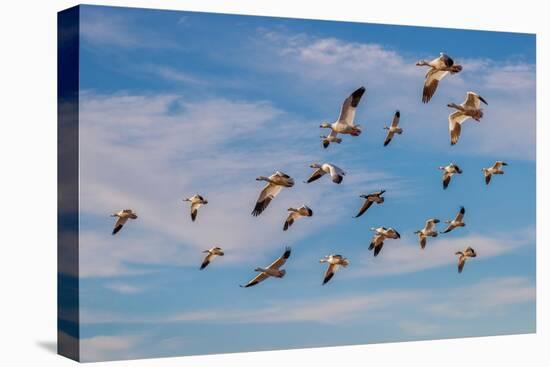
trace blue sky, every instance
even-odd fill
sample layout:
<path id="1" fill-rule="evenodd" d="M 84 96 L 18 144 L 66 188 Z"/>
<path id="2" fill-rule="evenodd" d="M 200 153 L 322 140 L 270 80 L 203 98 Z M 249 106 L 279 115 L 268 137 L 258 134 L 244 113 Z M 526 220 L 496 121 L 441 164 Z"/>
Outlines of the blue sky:
<path id="1" fill-rule="evenodd" d="M 261 350 L 529 332 L 535 332 L 535 39 L 533 35 L 256 17 L 84 6 L 81 12 L 80 136 L 81 216 L 80 231 L 81 359 L 93 360 Z M 355 118 L 365 129 L 360 137 L 345 136 L 342 144 L 321 149 L 319 123 L 336 119 L 343 98 L 362 84 L 368 89 Z M 481 124 L 466 123 L 459 144 L 449 147 L 446 103 L 462 101 L 468 90 L 476 91 L 489 102 Z M 436 57 L 443 50 L 464 66 L 462 73 L 444 79 L 429 105 L 420 103 L 424 69 L 414 66 L 416 60 Z M 298 184 L 280 194 L 259 218 L 249 215 L 262 185 L 253 179 L 277 170 L 290 174 Z M 422 252 L 413 233 L 429 218 L 452 219 L 461 205 L 466 206 L 466 227 L 429 241 Z M 269 264 L 286 246 L 294 248 L 283 279 L 270 279 L 251 289 L 238 288 L 254 275 L 253 268 Z M 313 162 L 337 164 L 348 173 L 341 186 L 322 179 L 309 185 L 302 184 Z M 403 238 L 388 242 L 376 260 L 367 250 L 373 226 L 393 226 Z M 329 253 L 341 253 L 350 259 L 350 266 L 338 272 L 328 285 L 320 286 L 325 268 L 318 260 Z M 352 219 L 361 205 L 360 194 L 386 188 L 386 203 L 372 207 L 362 218 Z M 310 205 L 315 216 L 298 221 L 288 232 L 281 231 L 288 206 Z M 116 236 L 110 236 L 113 212 L 129 206 L 140 215 Z M 193 224 L 182 198 L 200 192 L 210 201 Z M 404 133 L 383 148 L 384 129 L 398 108 Z M 453 161 L 465 171 L 443 192 L 439 167 Z M 481 168 L 491 166 L 495 160 L 507 160 L 506 175 L 494 178 L 489 188 L 484 185 Z M 454 252 L 471 244 L 479 256 L 467 264 L 463 274 L 457 275 Z M 204 271 L 198 271 L 203 250 L 219 244 L 227 253 Z"/>

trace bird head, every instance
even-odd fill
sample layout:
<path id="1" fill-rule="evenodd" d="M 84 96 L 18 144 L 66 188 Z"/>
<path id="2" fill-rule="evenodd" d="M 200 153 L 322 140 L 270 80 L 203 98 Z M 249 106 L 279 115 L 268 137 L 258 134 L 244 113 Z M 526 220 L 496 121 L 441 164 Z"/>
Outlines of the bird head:
<path id="1" fill-rule="evenodd" d="M 321 165 L 317 163 L 312 163 L 311 165 L 310 163 L 310 168 L 312 168 L 316 169 L 321 168 Z"/>
<path id="2" fill-rule="evenodd" d="M 331 128 L 331 124 L 327 122 L 322 122 L 319 127 L 322 128 Z"/>

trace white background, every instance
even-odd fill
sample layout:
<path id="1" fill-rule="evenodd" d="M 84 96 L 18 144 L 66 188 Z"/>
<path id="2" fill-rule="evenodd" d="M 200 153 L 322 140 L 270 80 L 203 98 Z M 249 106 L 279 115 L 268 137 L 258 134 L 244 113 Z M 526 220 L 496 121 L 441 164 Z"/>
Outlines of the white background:
<path id="1" fill-rule="evenodd" d="M 0 94 L 0 145 L 2 170 L 0 212 L 0 364 L 4 366 L 66 366 L 76 364 L 55 354 L 56 324 L 56 18 L 56 12 L 77 4 L 73 1 L 3 2 L 0 14 Z M 383 365 L 461 366 L 465 365 L 534 366 L 548 365 L 550 361 L 550 340 L 548 310 L 550 251 L 544 249 L 548 236 L 543 227 L 548 224 L 548 195 L 543 188 L 548 187 L 548 147 L 542 142 L 548 138 L 548 88 L 550 38 L 549 13 L 542 1 L 517 1 L 512 4 L 464 0 L 458 1 L 357 1 L 339 0 L 325 3 L 300 1 L 275 0 L 177 1 L 135 1 L 98 1 L 94 4 L 116 5 L 337 20 L 537 33 L 537 240 L 537 334 L 530 335 L 387 344 L 288 351 L 158 359 L 128 362 L 100 363 L 99 366 L 235 366 L 306 365 L 325 366 L 340 364 L 350 366 Z"/>

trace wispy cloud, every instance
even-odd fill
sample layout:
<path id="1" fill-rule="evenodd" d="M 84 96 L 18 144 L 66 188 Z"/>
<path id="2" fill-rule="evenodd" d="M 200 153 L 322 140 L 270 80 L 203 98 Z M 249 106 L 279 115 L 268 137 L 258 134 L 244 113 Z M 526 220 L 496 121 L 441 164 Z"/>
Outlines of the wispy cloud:
<path id="1" fill-rule="evenodd" d="M 135 24 L 133 18 L 126 16 L 119 16 L 103 9 L 85 7 L 86 11 L 82 12 L 82 18 L 80 24 L 80 35 L 84 41 L 95 46 L 100 46 L 117 47 L 126 49 L 139 48 L 137 49 L 150 48 L 154 49 L 163 48 L 170 48 L 174 49 L 180 47 L 177 43 L 167 39 L 156 33 L 155 29 L 146 29 L 143 24 Z"/>
<path id="2" fill-rule="evenodd" d="M 258 324 L 304 322 L 312 322 L 324 324 L 338 324 L 344 322 L 375 322 L 390 319 L 389 323 L 397 325 L 405 330 L 409 329 L 412 335 L 419 335 L 412 329 L 415 325 L 403 308 L 414 309 L 419 322 L 426 317 L 433 317 L 431 332 L 435 334 L 439 329 L 434 321 L 442 317 L 459 320 L 466 318 L 475 319 L 506 310 L 509 306 L 533 302 L 536 294 L 535 287 L 529 279 L 521 277 L 504 277 L 502 278 L 489 278 L 464 286 L 434 290 L 429 288 L 393 289 L 384 291 L 370 292 L 363 294 L 341 295 L 337 298 L 298 300 L 281 299 L 276 302 L 269 301 L 262 305 L 254 308 L 241 308 L 205 309 L 153 316 L 107 313 L 85 310 L 81 313 L 81 322 L 85 324 L 124 323 L 147 323 L 198 322 L 240 324 Z"/>
<path id="3" fill-rule="evenodd" d="M 420 106 L 420 98 L 425 69 L 415 66 L 417 59 L 434 57 L 436 55 L 419 55 L 403 54 L 398 50 L 375 43 L 351 42 L 336 38 L 321 38 L 305 34 L 296 34 L 260 28 L 256 46 L 262 48 L 262 54 L 266 61 L 256 67 L 263 69 L 275 69 L 279 72 L 289 74 L 299 79 L 304 88 L 310 88 L 318 83 L 330 84 L 331 89 L 344 93 L 344 88 L 359 83 L 367 86 L 366 107 L 357 113 L 360 120 L 373 121 L 373 116 L 379 118 L 396 109 L 401 109 L 404 122 L 414 123 L 414 130 L 407 130 L 406 134 L 414 134 L 416 141 L 428 135 L 442 137 L 423 142 L 431 148 L 448 149 L 447 117 L 450 111 L 445 105 L 450 102 L 462 102 L 468 90 L 476 91 L 490 101 L 481 124 L 470 123 L 465 129 L 460 148 L 454 147 L 459 154 L 470 154 L 477 153 L 528 160 L 534 159 L 535 153 L 534 144 L 525 144 L 535 140 L 535 66 L 518 60 L 460 59 L 460 55 L 452 55 L 465 67 L 461 73 L 447 78 L 441 83 L 436 96 L 428 106 Z M 318 95 L 322 98 L 323 94 L 319 91 Z"/>
<path id="4" fill-rule="evenodd" d="M 81 207 L 84 213 L 101 218 L 105 228 L 104 234 L 91 233 L 84 225 L 81 236 L 83 259 L 81 270 L 84 276 L 105 276 L 133 272 L 127 264 L 152 263 L 159 261 L 173 263 L 191 252 L 219 244 L 228 251 L 224 263 L 229 264 L 239 259 L 238 250 L 259 243 L 267 251 L 274 245 L 281 246 L 277 239 L 288 207 L 306 203 L 315 210 L 316 222 L 305 223 L 287 236 L 292 242 L 327 223 L 334 222 L 334 218 L 342 208 L 337 202 L 367 187 L 397 187 L 400 179 L 379 170 L 365 168 L 363 162 L 347 160 L 344 167 L 349 174 L 345 184 L 350 190 L 327 194 L 334 184 L 327 181 L 305 186 L 300 182 L 311 174 L 310 163 L 321 160 L 313 153 L 319 149 L 319 139 L 310 139 L 311 125 L 265 101 L 233 101 L 219 98 L 192 100 L 176 95 L 99 95 L 89 92 L 83 94 L 81 109 Z M 263 185 L 253 179 L 260 175 L 268 175 L 276 170 L 285 171 L 297 180 L 295 187 L 281 193 L 260 218 L 251 217 L 250 212 Z M 128 206 L 137 211 L 139 219 L 128 224 L 121 236 L 131 236 L 131 243 L 121 244 L 110 233 L 108 214 Z M 209 204 L 202 208 L 197 223 L 190 223 L 188 206 L 180 199 L 199 192 L 208 198 Z M 232 236 L 226 236 L 226 228 L 233 228 Z M 280 149 L 279 141 L 286 141 L 284 150 Z M 263 222 L 261 231 L 257 225 L 258 221 Z M 260 251 L 250 256 L 263 256 Z"/>
<path id="5" fill-rule="evenodd" d="M 445 266 L 457 263 L 457 258 L 454 253 L 463 249 L 467 246 L 473 247 L 478 255 L 474 261 L 476 262 L 485 260 L 508 253 L 524 246 L 534 246 L 534 235 L 532 229 L 496 235 L 483 235 L 479 234 L 463 236 L 456 238 L 447 238 L 442 235 L 436 238 L 429 238 L 426 250 L 420 250 L 418 243 L 411 240 L 415 237 L 409 236 L 397 241 L 388 241 L 384 246 L 384 255 L 374 259 L 371 253 L 361 255 L 357 266 L 341 276 L 346 277 L 383 276 L 410 273 Z"/>

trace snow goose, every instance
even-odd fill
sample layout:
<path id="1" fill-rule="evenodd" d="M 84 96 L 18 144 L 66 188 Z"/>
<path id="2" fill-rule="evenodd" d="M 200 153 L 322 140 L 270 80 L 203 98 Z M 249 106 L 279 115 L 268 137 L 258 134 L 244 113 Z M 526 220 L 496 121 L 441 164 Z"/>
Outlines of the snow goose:
<path id="1" fill-rule="evenodd" d="M 463 219 L 465 212 L 465 208 L 461 207 L 458 213 L 455 218 L 456 219 L 444 221 L 448 224 L 448 225 L 446 229 L 442 232 L 440 233 L 447 233 L 458 227 L 465 227 L 465 222 L 464 224 Z"/>
<path id="2" fill-rule="evenodd" d="M 439 57 L 431 61 L 421 60 L 416 63 L 417 66 L 429 66 L 430 68 L 426 74 L 423 90 L 422 103 L 428 103 L 435 93 L 439 83 L 442 79 L 450 73 L 454 74 L 459 72 L 463 69 L 461 65 L 455 65 L 453 59 L 441 52 Z"/>
<path id="3" fill-rule="evenodd" d="M 382 249 L 385 239 L 396 239 L 400 238 L 400 234 L 394 229 L 390 227 L 391 228 L 381 227 L 376 228 L 372 228 L 370 229 L 376 233 L 373 237 L 369 246 L 369 250 L 374 250 L 374 256 L 376 257 Z"/>
<path id="4" fill-rule="evenodd" d="M 328 263 L 328 267 L 324 275 L 323 284 L 324 285 L 331 280 L 337 270 L 340 266 L 345 267 L 349 266 L 349 261 L 341 255 L 333 254 L 325 257 L 318 262 L 323 263 Z"/>
<path id="5" fill-rule="evenodd" d="M 428 219 L 425 224 L 424 228 L 415 232 L 414 233 L 418 235 L 419 240 L 421 248 L 422 249 L 424 249 L 426 245 L 427 239 L 427 237 L 437 237 L 438 233 L 436 229 L 436 224 L 440 222 L 440 220 L 438 219 L 432 218 L 434 219 Z"/>
<path id="6" fill-rule="evenodd" d="M 443 171 L 443 189 L 447 189 L 453 175 L 456 174 L 462 174 L 462 171 L 460 167 L 453 163 L 448 164 L 450 165 L 444 166 L 440 166 L 439 169 Z"/>
<path id="7" fill-rule="evenodd" d="M 311 168 L 316 169 L 308 179 L 305 183 L 310 183 L 318 179 L 326 174 L 330 174 L 332 181 L 337 184 L 341 183 L 345 174 L 343 170 L 333 164 L 325 163 L 321 165 L 316 163 L 310 165 Z"/>
<path id="8" fill-rule="evenodd" d="M 466 99 L 462 104 L 458 105 L 454 103 L 448 104 L 448 107 L 456 109 L 458 111 L 452 112 L 449 116 L 449 129 L 451 145 L 455 145 L 459 140 L 461 132 L 461 126 L 467 119 L 472 118 L 479 122 L 483 116 L 483 112 L 480 107 L 482 102 L 487 105 L 487 102 L 479 95 L 473 92 L 468 92 Z"/>
<path id="9" fill-rule="evenodd" d="M 342 139 L 337 137 L 337 134 L 333 129 L 330 134 L 327 136 L 322 135 L 320 136 L 322 140 L 322 144 L 325 149 L 328 148 L 328 147 L 332 142 L 340 144 L 342 141 Z"/>
<path id="10" fill-rule="evenodd" d="M 117 217 L 112 233 L 112 235 L 114 235 L 119 232 L 127 221 L 129 219 L 136 219 L 138 218 L 135 212 L 132 211 L 132 209 L 125 209 L 111 215 L 111 217 Z"/>
<path id="11" fill-rule="evenodd" d="M 384 146 L 387 146 L 391 141 L 395 134 L 399 134 L 398 135 L 402 134 L 403 130 L 402 128 L 398 127 L 398 126 L 400 119 L 400 111 L 396 111 L 393 118 L 391 125 L 392 126 L 384 126 L 384 130 L 388 130 L 384 143 Z"/>
<path id="12" fill-rule="evenodd" d="M 277 171 L 269 177 L 260 176 L 255 180 L 260 181 L 266 181 L 267 183 L 262 190 L 256 202 L 252 215 L 257 216 L 261 214 L 267 207 L 276 195 L 277 196 L 283 187 L 291 188 L 294 184 L 294 180 L 290 176 L 279 171 Z"/>
<path id="13" fill-rule="evenodd" d="M 253 286 L 261 282 L 269 277 L 281 278 L 285 276 L 286 272 L 284 269 L 280 269 L 281 266 L 285 264 L 291 253 L 291 249 L 288 247 L 286 247 L 284 254 L 276 260 L 270 265 L 266 268 L 262 268 L 258 267 L 254 270 L 260 273 L 245 285 L 240 286 L 245 288 Z"/>
<path id="14" fill-rule="evenodd" d="M 224 256 L 224 252 L 221 248 L 216 246 L 217 247 L 212 247 L 211 249 L 203 251 L 203 253 L 207 253 L 201 265 L 200 270 L 202 270 L 207 267 L 212 260 L 217 256 Z"/>
<path id="15" fill-rule="evenodd" d="M 286 231 L 294 222 L 296 220 L 302 217 L 310 217 L 313 215 L 313 211 L 308 207 L 304 205 L 298 208 L 289 208 L 288 211 L 289 212 L 286 220 L 284 224 L 283 230 Z"/>
<path id="16" fill-rule="evenodd" d="M 183 199 L 184 202 L 190 202 L 191 204 L 191 218 L 193 222 L 195 221 L 198 213 L 198 209 L 203 205 L 207 204 L 208 202 L 207 200 L 200 195 L 196 194 L 188 198 Z"/>
<path id="17" fill-rule="evenodd" d="M 476 257 L 477 255 L 474 249 L 470 247 L 468 247 L 463 251 L 458 251 L 454 254 L 459 256 L 458 261 L 458 273 L 461 273 L 464 267 L 465 263 L 467 259 Z"/>
<path id="18" fill-rule="evenodd" d="M 381 190 L 381 191 L 371 193 L 367 195 L 360 195 L 360 197 L 365 199 L 364 203 L 363 204 L 355 218 L 359 217 L 365 213 L 370 207 L 373 203 L 381 204 L 384 203 L 384 197 L 382 196 L 385 192 L 385 190 Z"/>
<path id="19" fill-rule="evenodd" d="M 353 136 L 357 136 L 361 134 L 361 130 L 360 126 L 354 124 L 356 109 L 362 97 L 366 90 L 364 87 L 360 87 L 344 100 L 338 119 L 332 123 L 324 122 L 319 126 L 322 128 L 328 128 L 332 130 L 331 134 L 327 138 L 323 138 L 323 145 L 326 149 L 332 140 L 339 143 L 341 140 L 337 136 L 337 134 L 348 134 Z"/>
<path id="20" fill-rule="evenodd" d="M 484 174 L 485 179 L 485 183 L 488 185 L 490 182 L 493 174 L 499 174 L 501 175 L 505 173 L 502 169 L 503 166 L 509 165 L 505 162 L 501 161 L 496 161 L 492 167 L 487 168 L 483 168 L 482 170 Z"/>

